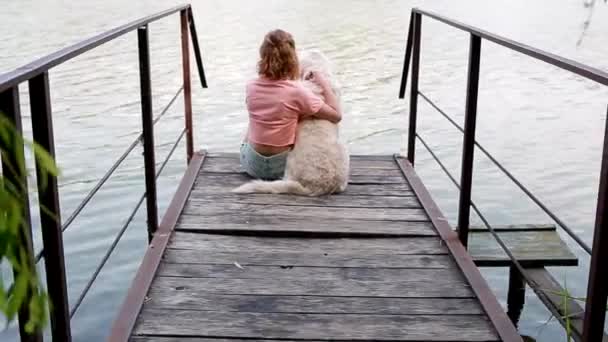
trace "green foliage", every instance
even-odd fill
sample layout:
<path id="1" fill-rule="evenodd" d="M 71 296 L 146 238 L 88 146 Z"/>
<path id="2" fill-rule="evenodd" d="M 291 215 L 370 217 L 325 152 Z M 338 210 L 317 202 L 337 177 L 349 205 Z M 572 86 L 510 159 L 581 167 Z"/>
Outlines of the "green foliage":
<path id="1" fill-rule="evenodd" d="M 561 301 L 560 303 L 559 310 L 560 314 L 559 319 L 563 320 L 565 329 L 566 337 L 566 342 L 571 342 L 575 339 L 573 337 L 574 329 L 572 319 L 576 318 L 579 319 L 581 318 L 584 312 L 580 311 L 574 311 L 570 304 L 571 300 L 579 302 L 584 306 L 586 302 L 586 297 L 578 297 L 573 295 L 568 288 L 567 279 L 564 279 L 564 286 L 561 290 L 557 291 L 546 289 L 541 289 L 543 292 L 554 295 L 559 296 Z M 549 320 L 553 319 L 553 314 L 552 316 Z M 608 312 L 608 309 L 605 311 Z"/>
<path id="2" fill-rule="evenodd" d="M 36 272 L 36 267 L 32 263 L 28 251 L 31 241 L 28 233 L 30 229 L 24 219 L 25 208 L 23 199 L 27 194 L 27 185 L 23 182 L 14 183 L 9 179 L 21 179 L 28 175 L 23 156 L 24 147 L 33 152 L 37 163 L 43 170 L 39 176 L 43 189 L 47 187 L 49 175 L 57 176 L 58 171 L 53 158 L 41 147 L 31 142 L 24 140 L 9 120 L 0 111 L 0 150 L 2 154 L 3 168 L 0 177 L 0 263 L 9 265 L 13 270 L 13 280 L 11 284 L 5 284 L 0 273 L 0 312 L 6 319 L 8 323 L 14 321 L 21 309 L 28 308 L 29 316 L 25 325 L 25 330 L 30 333 L 43 329 L 48 321 L 48 310 L 49 300 L 42 284 Z M 7 157 L 7 151 L 11 151 L 17 154 L 18 165 L 13 165 Z"/>

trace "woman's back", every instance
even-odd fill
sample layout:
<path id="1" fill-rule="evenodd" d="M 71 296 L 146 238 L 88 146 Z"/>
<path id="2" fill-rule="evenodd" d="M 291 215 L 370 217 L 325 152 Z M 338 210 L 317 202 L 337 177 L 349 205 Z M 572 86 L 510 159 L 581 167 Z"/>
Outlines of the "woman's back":
<path id="1" fill-rule="evenodd" d="M 249 142 L 270 146 L 288 146 L 294 143 L 298 120 L 301 115 L 311 115 L 317 112 L 323 104 L 322 100 L 308 89 L 303 86 L 301 82 L 288 80 L 272 80 L 262 77 L 249 81 L 246 90 L 246 99 L 250 122 L 249 129 Z"/>

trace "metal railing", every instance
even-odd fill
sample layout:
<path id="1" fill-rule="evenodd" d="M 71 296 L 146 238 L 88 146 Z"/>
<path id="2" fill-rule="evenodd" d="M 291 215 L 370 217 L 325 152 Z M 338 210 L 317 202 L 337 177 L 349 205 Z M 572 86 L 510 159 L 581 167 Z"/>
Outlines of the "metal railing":
<path id="1" fill-rule="evenodd" d="M 399 97 L 404 99 L 408 74 L 411 62 L 410 106 L 408 136 L 407 158 L 413 167 L 415 159 L 416 138 L 421 142 L 441 168 L 460 191 L 457 228 L 459 237 L 465 248 L 468 242 L 470 211 L 471 206 L 513 263 L 512 272 L 518 272 L 530 284 L 535 284 L 526 274 L 525 270 L 471 199 L 474 152 L 476 147 L 485 155 L 536 204 L 549 216 L 584 250 L 591 255 L 591 260 L 583 329 L 583 341 L 590 342 L 601 341 L 603 337 L 608 295 L 608 275 L 601 267 L 601 261 L 608 262 L 608 138 L 608 119 L 604 139 L 593 247 L 588 246 L 566 223 L 555 214 L 536 196 L 481 145 L 475 139 L 481 52 L 481 40 L 486 40 L 578 75 L 606 86 L 608 85 L 608 73 L 603 71 L 508 39 L 427 11 L 413 9 L 411 13 Z M 420 91 L 418 85 L 420 61 L 422 16 L 434 19 L 470 34 L 470 41 L 464 127 L 459 125 L 427 96 Z M 452 175 L 416 130 L 418 97 L 422 97 L 428 103 L 454 126 L 463 133 L 463 144 L 460 182 Z"/>
<path id="2" fill-rule="evenodd" d="M 189 37 L 192 44 L 202 88 L 207 86 L 191 5 L 185 4 L 132 22 L 100 34 L 61 50 L 0 76 L 0 109 L 22 135 L 19 93 L 18 86 L 27 81 L 29 85 L 33 140 L 55 157 L 53 123 L 49 83 L 49 70 L 107 42 L 133 31 L 137 30 L 142 121 L 142 131 L 83 199 L 66 221 L 62 223 L 57 180 L 53 175 L 46 178 L 46 186 L 41 186 L 42 178 L 37 177 L 43 248 L 36 256 L 30 243 L 28 258 L 33 266 L 44 256 L 47 290 L 52 303 L 50 310 L 52 340 L 59 342 L 71 341 L 70 319 L 74 316 L 141 205 L 146 200 L 148 233 L 150 240 L 158 226 L 158 216 L 156 192 L 156 180 L 165 167 L 185 135 L 188 164 L 193 155 L 193 134 Z M 64 255 L 63 234 L 125 159 L 141 142 L 143 147 L 145 170 L 145 192 L 127 219 L 79 296 L 70 308 L 68 298 Z M 180 15 L 183 84 L 159 115 L 153 119 L 151 73 L 148 32 L 148 24 L 176 13 Z M 154 126 L 167 112 L 183 91 L 185 126 L 157 172 L 155 164 Z M 29 309 L 25 306 L 19 313 L 19 328 L 21 341 L 42 341 L 41 331 L 29 335 L 25 330 Z M 23 152 L 3 148 L 3 170 L 5 161 L 10 165 L 21 165 L 25 163 Z M 28 228 L 23 231 L 27 242 L 32 240 L 31 221 L 29 210 L 29 202 L 27 195 L 23 200 L 23 206 L 28 209 L 24 215 Z M 27 186 L 26 175 L 19 175 L 20 179 L 10 180 Z M 36 159 L 36 174 L 41 173 L 41 166 Z M 16 177 L 8 173 L 4 177 Z"/>

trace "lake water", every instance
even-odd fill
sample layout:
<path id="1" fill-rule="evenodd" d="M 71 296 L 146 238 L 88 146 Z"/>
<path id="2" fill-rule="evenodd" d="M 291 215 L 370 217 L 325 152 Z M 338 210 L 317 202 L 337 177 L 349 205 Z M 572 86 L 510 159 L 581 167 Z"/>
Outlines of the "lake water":
<path id="1" fill-rule="evenodd" d="M 342 131 L 353 153 L 387 154 L 402 151 L 405 145 L 407 101 L 397 99 L 410 7 L 419 6 L 499 34 L 605 70 L 608 70 L 608 5 L 597 2 L 589 28 L 579 45 L 583 24 L 590 13 L 581 0 L 429 1 L 384 0 L 380 1 L 257 1 L 193 1 L 194 11 L 210 89 L 202 90 L 194 78 L 195 146 L 217 151 L 236 151 L 247 122 L 244 110 L 244 82 L 254 74 L 258 46 L 266 31 L 279 27 L 293 32 L 298 48 L 320 48 L 333 61 L 344 88 L 345 114 Z M 586 241 L 591 242 L 608 89 L 484 41 L 482 53 L 477 139 Z M 50 71 L 57 155 L 62 174 L 60 185 L 62 213 L 65 219 L 140 130 L 140 115 L 136 33 L 131 33 Z M 127 22 L 178 4 L 169 0 L 118 1 L 19 0 L 3 2 L 0 14 L 0 72 L 5 72 L 62 47 Z M 64 235 L 70 298 L 75 300 L 143 191 L 143 161 L 138 147 Z M 139 212 L 72 322 L 75 341 L 103 341 L 146 249 L 145 210 Z M 423 23 L 420 89 L 462 124 L 468 51 L 468 35 L 429 19 Z M 473 197 L 493 224 L 551 222 L 544 214 L 480 154 L 476 157 Z M 173 16 L 150 25 L 154 107 L 157 112 L 168 102 L 180 85 L 179 16 Z M 421 100 L 419 106 L 419 130 L 454 174 L 459 174 L 461 135 Z M 416 168 L 451 221 L 455 223 L 458 193 L 426 152 L 418 149 Z M 562 330 L 533 295 L 529 294 L 520 327 L 522 332 L 544 341 L 564 340 Z M 157 161 L 161 162 L 183 126 L 183 108 L 181 98 L 156 128 Z M 582 260 L 580 268 L 557 268 L 550 271 L 576 295 L 585 296 L 589 258 L 563 235 Z M 158 182 L 160 208 L 163 212 L 185 168 L 183 143 Z M 508 276 L 504 270 L 483 270 L 484 275 L 504 303 Z M 1 341 L 15 340 L 14 326 L 0 334 Z M 26 87 L 22 87 L 23 113 L 28 113 Z M 25 130 L 31 132 L 29 116 L 25 114 Z"/>

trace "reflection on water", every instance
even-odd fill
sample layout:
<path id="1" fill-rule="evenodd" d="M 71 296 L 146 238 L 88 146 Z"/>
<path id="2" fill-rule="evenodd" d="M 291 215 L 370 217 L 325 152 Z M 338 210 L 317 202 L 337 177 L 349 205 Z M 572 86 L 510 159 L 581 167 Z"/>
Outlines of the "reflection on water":
<path id="1" fill-rule="evenodd" d="M 580 1 L 446 1 L 314 1 L 298 2 L 279 0 L 265 1 L 193 1 L 210 89 L 202 91 L 194 79 L 195 144 L 214 150 L 236 151 L 246 123 L 244 109 L 244 83 L 254 75 L 258 43 L 265 32 L 278 26 L 293 33 L 299 48 L 320 48 L 333 62 L 344 86 L 345 116 L 342 131 L 353 153 L 393 153 L 403 149 L 406 124 L 407 102 L 396 99 L 410 7 L 423 7 L 517 40 L 608 70 L 608 6 L 598 4 L 583 42 L 577 45 L 588 11 Z M 581 235 L 590 242 L 608 91 L 595 84 L 487 42 L 483 42 L 477 139 Z M 51 80 L 58 161 L 63 171 L 60 189 L 64 219 L 140 130 L 139 95 L 136 36 L 133 32 L 51 71 Z M 170 7 L 178 1 L 107 1 L 23 0 L 3 3 L 0 15 L 0 72 L 7 71 L 29 60 L 138 17 Z M 140 151 L 131 156 L 64 236 L 71 299 L 76 298 L 143 190 L 143 163 Z M 420 89 L 462 124 L 469 36 L 439 23 L 425 19 L 423 29 Z M 73 321 L 75 340 L 102 341 L 146 247 L 145 217 L 141 211 Z M 476 158 L 473 195 L 481 210 L 496 224 L 550 222 L 546 217 L 482 156 Z M 170 99 L 180 85 L 179 18 L 175 16 L 151 25 L 154 107 L 158 112 Z M 459 166 L 461 135 L 421 100 L 419 107 L 419 130 L 450 169 L 457 173 Z M 417 169 L 449 218 L 454 222 L 458 194 L 425 151 L 418 151 Z M 521 322 L 521 331 L 542 341 L 552 341 L 564 335 L 556 322 L 545 324 L 550 315 L 530 292 Z M 183 125 L 182 105 L 179 100 L 156 130 L 157 160 L 161 162 Z M 169 165 L 159 184 L 160 210 L 164 209 L 184 169 L 184 147 Z M 581 258 L 581 268 L 551 269 L 557 279 L 567 280 L 573 294 L 584 295 L 588 258 L 571 244 Z M 505 270 L 484 270 L 484 275 L 504 303 L 507 282 Z M 31 131 L 28 115 L 24 122 L 27 132 Z M 23 87 L 22 101 L 27 102 L 27 89 Z M 13 337 L 14 329 L 0 335 Z M 22 112 L 30 111 L 24 102 Z"/>

